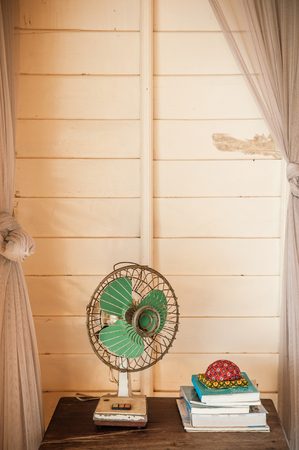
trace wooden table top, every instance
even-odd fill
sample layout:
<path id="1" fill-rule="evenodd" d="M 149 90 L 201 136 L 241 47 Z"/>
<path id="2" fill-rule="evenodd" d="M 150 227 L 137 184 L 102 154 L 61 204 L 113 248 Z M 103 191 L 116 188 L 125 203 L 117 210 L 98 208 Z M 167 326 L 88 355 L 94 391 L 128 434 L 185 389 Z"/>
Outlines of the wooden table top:
<path id="1" fill-rule="evenodd" d="M 235 433 L 231 432 L 213 433 L 191 433 L 184 430 L 177 407 L 175 398 L 148 398 L 148 422 L 145 428 L 140 429 L 120 427 L 104 427 L 98 428 L 93 422 L 93 413 L 97 404 L 97 400 L 82 402 L 73 397 L 61 397 L 39 450 L 70 449 L 86 449 L 91 450 L 95 449 L 116 450 L 131 449 L 161 450 L 180 449 L 191 450 L 195 449 L 212 450 L 288 450 L 288 448 L 279 419 L 272 400 L 263 399 L 262 402 L 268 412 L 267 422 L 270 427 L 270 433 L 251 432 Z"/>

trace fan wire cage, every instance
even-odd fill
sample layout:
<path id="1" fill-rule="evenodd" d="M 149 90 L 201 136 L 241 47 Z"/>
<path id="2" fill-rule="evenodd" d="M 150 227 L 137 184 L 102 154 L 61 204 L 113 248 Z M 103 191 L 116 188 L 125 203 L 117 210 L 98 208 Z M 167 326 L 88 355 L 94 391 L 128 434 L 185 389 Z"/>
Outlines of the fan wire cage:
<path id="1" fill-rule="evenodd" d="M 114 271 L 112 272 L 101 281 L 94 293 L 87 307 L 87 325 L 88 333 L 92 348 L 101 361 L 113 369 L 123 372 L 133 372 L 143 370 L 157 363 L 169 350 L 172 345 L 178 330 L 179 319 L 179 310 L 176 296 L 171 286 L 164 276 L 152 268 L 132 263 L 119 263 L 113 266 Z M 167 314 L 165 314 L 165 322 L 163 328 L 155 334 L 151 336 L 142 336 L 144 349 L 140 356 L 132 358 L 128 358 L 121 356 L 106 348 L 100 340 L 99 335 L 102 330 L 115 322 L 118 318 L 103 311 L 100 305 L 100 299 L 105 289 L 114 281 L 125 277 L 132 281 L 132 303 L 135 308 L 154 290 L 162 291 L 165 296 L 167 307 Z M 121 264 L 130 264 L 117 269 L 116 266 Z M 133 318 L 125 317 L 129 322 Z"/>

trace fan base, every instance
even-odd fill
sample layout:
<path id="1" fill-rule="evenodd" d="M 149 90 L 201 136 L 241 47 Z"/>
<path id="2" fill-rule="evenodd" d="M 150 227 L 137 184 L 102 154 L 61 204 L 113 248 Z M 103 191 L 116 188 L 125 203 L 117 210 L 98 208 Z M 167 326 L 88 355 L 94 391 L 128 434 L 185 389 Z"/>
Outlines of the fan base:
<path id="1" fill-rule="evenodd" d="M 130 396 L 122 397 L 114 395 L 101 396 L 93 416 L 94 423 L 99 426 L 113 426 L 136 427 L 144 427 L 147 422 L 147 407 L 146 396 Z"/>

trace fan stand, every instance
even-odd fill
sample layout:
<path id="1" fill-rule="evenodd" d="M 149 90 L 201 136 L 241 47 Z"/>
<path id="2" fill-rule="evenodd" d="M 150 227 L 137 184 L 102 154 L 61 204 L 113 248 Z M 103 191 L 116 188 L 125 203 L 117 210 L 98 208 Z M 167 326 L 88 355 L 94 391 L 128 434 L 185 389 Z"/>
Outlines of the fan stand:
<path id="1" fill-rule="evenodd" d="M 119 372 L 118 391 L 118 395 L 105 395 L 101 397 L 99 401 L 93 416 L 94 423 L 99 426 L 114 426 L 137 427 L 144 427 L 147 422 L 147 409 L 146 396 L 142 395 L 133 395 L 131 388 L 131 380 L 130 373 L 126 372 Z"/>

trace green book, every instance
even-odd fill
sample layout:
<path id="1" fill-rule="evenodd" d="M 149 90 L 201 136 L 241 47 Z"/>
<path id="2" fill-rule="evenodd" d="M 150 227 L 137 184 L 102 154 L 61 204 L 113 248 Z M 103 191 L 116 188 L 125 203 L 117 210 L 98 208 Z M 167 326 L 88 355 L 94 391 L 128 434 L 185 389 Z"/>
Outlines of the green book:
<path id="1" fill-rule="evenodd" d="M 198 375 L 192 375 L 192 383 L 201 402 L 208 404 L 222 403 L 245 402 L 255 402 L 260 400 L 260 394 L 256 387 L 254 386 L 245 372 L 241 372 L 242 376 L 249 382 L 248 386 L 227 388 L 219 389 L 212 389 L 208 388 L 202 383 L 198 379 Z"/>

